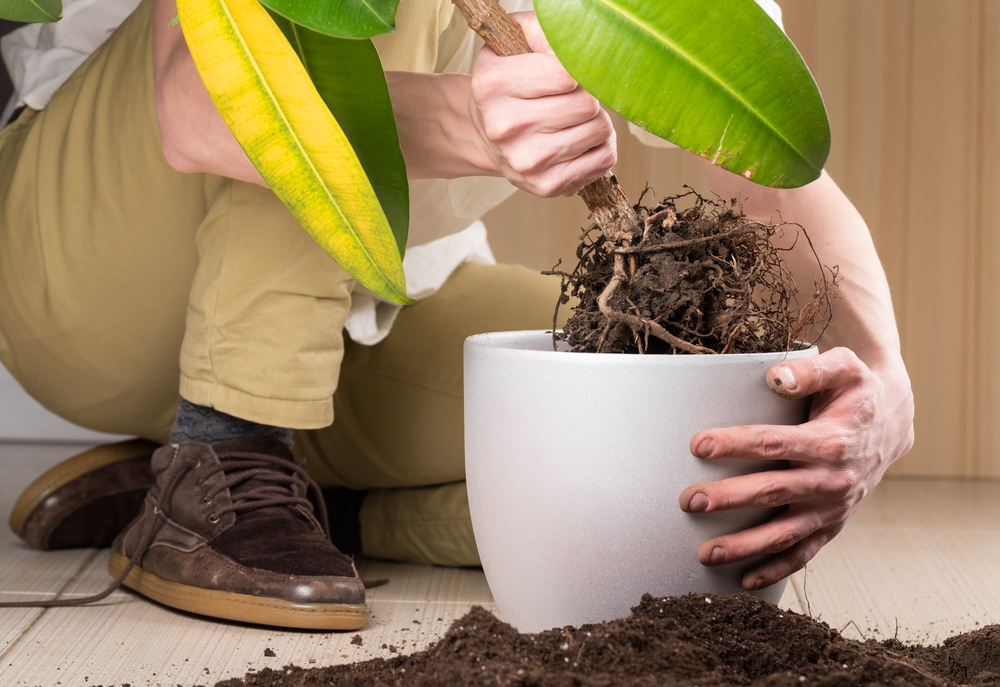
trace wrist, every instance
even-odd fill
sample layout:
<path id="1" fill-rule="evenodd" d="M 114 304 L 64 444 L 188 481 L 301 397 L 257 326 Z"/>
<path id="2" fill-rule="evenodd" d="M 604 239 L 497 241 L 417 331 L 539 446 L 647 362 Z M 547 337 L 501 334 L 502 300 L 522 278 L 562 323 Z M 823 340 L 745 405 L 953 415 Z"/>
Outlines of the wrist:
<path id="1" fill-rule="evenodd" d="M 433 74 L 389 71 L 385 73 L 396 120 L 400 144 L 406 163 L 408 177 L 412 179 L 429 178 L 454 178 L 468 176 L 499 176 L 500 173 L 485 144 L 478 125 L 478 112 L 472 94 L 471 77 L 463 73 Z"/>

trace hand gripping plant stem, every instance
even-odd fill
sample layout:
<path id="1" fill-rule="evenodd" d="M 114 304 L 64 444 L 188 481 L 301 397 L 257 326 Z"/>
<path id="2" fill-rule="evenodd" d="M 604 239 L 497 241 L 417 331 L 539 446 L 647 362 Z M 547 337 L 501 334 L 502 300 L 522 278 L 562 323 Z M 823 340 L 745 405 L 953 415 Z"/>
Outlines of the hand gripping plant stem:
<path id="1" fill-rule="evenodd" d="M 595 223 L 609 239 L 617 239 L 613 243 L 625 242 L 630 243 L 633 236 L 641 232 L 642 224 L 614 175 L 610 172 L 583 188 L 579 193 L 590 211 Z M 500 56 L 508 57 L 532 52 L 520 26 L 509 17 L 504 9 L 494 0 L 453 0 L 454 4 L 462 11 L 471 29 L 481 36 L 489 47 Z"/>

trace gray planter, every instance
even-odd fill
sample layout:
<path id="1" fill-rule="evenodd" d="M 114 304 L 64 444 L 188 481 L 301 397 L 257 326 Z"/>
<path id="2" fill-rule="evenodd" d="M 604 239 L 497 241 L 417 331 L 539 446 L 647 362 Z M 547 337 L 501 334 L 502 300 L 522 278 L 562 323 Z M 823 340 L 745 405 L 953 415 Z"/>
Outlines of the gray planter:
<path id="1" fill-rule="evenodd" d="M 473 526 L 485 573 L 502 617 L 524 633 L 625 617 L 645 592 L 664 597 L 694 592 L 721 594 L 741 592 L 740 578 L 753 562 L 709 568 L 698 564 L 697 549 L 705 540 L 764 522 L 773 514 L 758 509 L 706 514 L 685 514 L 678 508 L 678 495 L 687 485 L 773 468 L 776 464 L 747 460 L 700 460 L 691 455 L 688 444 L 697 430 L 745 424 L 798 424 L 805 420 L 809 402 L 782 400 L 766 387 L 765 372 L 783 358 L 816 355 L 815 348 L 793 353 L 707 356 L 648 356 L 552 352 L 551 334 L 540 331 L 494 333 L 470 337 L 465 344 L 465 430 L 467 479 Z M 785 582 L 756 593 L 771 602 L 779 601 Z"/>

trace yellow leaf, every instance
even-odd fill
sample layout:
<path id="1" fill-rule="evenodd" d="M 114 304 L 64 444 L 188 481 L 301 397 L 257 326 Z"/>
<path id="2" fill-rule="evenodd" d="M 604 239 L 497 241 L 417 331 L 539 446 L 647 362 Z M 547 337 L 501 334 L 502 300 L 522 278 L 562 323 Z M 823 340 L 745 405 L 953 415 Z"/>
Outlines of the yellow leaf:
<path id="1" fill-rule="evenodd" d="M 318 244 L 365 287 L 391 300 L 408 304 L 400 254 L 391 230 L 372 187 L 345 134 L 332 116 L 284 35 L 257 0 L 177 0 L 182 29 L 199 74 L 227 125 L 264 179 Z"/>

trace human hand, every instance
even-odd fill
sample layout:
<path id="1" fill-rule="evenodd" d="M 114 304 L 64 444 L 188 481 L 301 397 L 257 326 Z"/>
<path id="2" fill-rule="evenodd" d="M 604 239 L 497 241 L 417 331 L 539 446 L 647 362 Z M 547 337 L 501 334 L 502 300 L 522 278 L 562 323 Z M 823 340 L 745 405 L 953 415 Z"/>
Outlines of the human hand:
<path id="1" fill-rule="evenodd" d="M 470 113 L 481 138 L 483 152 L 501 174 L 518 187 L 541 197 L 570 196 L 611 170 L 616 161 L 616 136 L 611 120 L 595 98 L 585 91 L 563 68 L 549 46 L 532 11 L 510 14 L 522 27 L 533 53 L 501 58 L 486 46 L 479 55 L 473 71 Z"/>
<path id="2" fill-rule="evenodd" d="M 767 383 L 773 391 L 787 398 L 812 397 L 808 422 L 797 426 L 748 426 L 706 430 L 694 436 L 690 444 L 693 455 L 704 459 L 739 458 L 788 461 L 789 469 L 768 471 L 687 487 L 679 497 L 681 509 L 689 513 L 709 512 L 747 507 L 770 508 L 787 507 L 767 523 L 741 532 L 709 540 L 699 548 L 698 557 L 703 565 L 722 565 L 764 554 L 774 554 L 743 575 L 742 584 L 747 590 L 757 590 L 775 583 L 805 566 L 827 542 L 837 535 L 892 462 L 910 450 L 913 442 L 913 402 L 908 378 L 900 360 L 876 374 L 847 348 L 835 348 L 819 356 L 785 361 L 767 371 Z"/>

